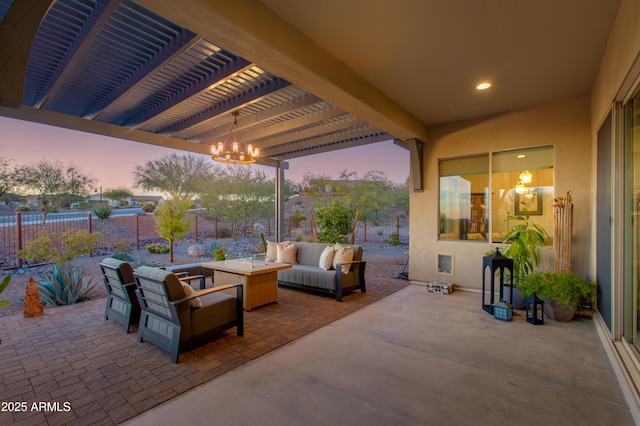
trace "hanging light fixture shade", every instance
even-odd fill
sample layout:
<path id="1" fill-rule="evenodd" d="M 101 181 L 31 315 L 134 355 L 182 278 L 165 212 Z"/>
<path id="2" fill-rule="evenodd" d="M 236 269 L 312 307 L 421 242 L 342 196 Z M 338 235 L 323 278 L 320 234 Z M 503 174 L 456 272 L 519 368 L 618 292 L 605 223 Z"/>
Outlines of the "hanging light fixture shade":
<path id="1" fill-rule="evenodd" d="M 519 177 L 523 184 L 530 184 L 532 181 L 532 175 L 528 170 L 524 170 L 519 176 Z"/>
<path id="2" fill-rule="evenodd" d="M 527 188 L 525 184 L 520 180 L 516 183 L 515 190 L 516 193 L 521 195 L 526 193 L 527 192 Z"/>
<path id="3" fill-rule="evenodd" d="M 238 142 L 237 138 L 239 130 L 237 120 L 239 113 L 235 110 L 232 114 L 234 118 L 232 126 L 224 142 L 219 142 L 211 146 L 211 151 L 212 159 L 221 163 L 234 164 L 248 164 L 255 163 L 257 158 L 259 155 L 259 149 L 250 144 L 246 145 Z M 244 149 L 240 148 L 244 145 Z"/>

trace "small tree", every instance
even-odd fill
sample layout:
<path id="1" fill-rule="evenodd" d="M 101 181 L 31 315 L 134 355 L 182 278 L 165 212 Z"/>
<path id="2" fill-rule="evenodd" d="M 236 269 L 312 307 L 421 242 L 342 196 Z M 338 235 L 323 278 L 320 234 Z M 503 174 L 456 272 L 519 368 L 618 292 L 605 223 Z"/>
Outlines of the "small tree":
<path id="1" fill-rule="evenodd" d="M 348 243 L 348 236 L 352 230 L 353 211 L 335 199 L 330 204 L 314 209 L 314 215 L 317 231 L 317 238 L 319 242 L 328 243 Z"/>
<path id="2" fill-rule="evenodd" d="M 13 191 L 16 185 L 15 177 L 16 175 L 15 171 L 16 169 L 11 162 L 14 160 L 7 159 L 3 157 L 0 157 L 0 198 L 4 199 L 5 195 Z"/>
<path id="3" fill-rule="evenodd" d="M 214 175 L 214 171 L 208 158 L 191 154 L 180 156 L 173 153 L 158 160 L 149 161 L 144 165 L 137 166 L 133 172 L 135 185 L 145 190 L 156 190 L 169 194 L 171 198 L 192 198 L 197 192 L 197 187 L 202 180 L 206 181 L 211 179 Z"/>
<path id="4" fill-rule="evenodd" d="M 174 198 L 168 200 L 162 205 L 158 206 L 155 213 L 157 217 L 156 226 L 157 231 L 160 236 L 168 240 L 170 248 L 170 262 L 174 262 L 174 241 L 184 237 L 190 227 L 191 223 L 187 216 L 187 213 L 190 206 L 190 200 L 182 198 Z"/>

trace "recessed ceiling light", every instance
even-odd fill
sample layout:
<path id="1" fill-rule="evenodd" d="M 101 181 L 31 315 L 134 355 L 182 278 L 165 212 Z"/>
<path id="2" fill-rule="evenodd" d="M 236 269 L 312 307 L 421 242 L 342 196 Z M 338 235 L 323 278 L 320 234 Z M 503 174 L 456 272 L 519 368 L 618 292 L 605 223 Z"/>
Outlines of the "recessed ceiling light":
<path id="1" fill-rule="evenodd" d="M 525 155 L 524 154 L 521 154 L 517 155 L 517 158 L 525 158 Z"/>
<path id="2" fill-rule="evenodd" d="M 485 90 L 491 87 L 491 83 L 487 82 L 484 82 L 480 83 L 475 87 L 479 90 Z"/>

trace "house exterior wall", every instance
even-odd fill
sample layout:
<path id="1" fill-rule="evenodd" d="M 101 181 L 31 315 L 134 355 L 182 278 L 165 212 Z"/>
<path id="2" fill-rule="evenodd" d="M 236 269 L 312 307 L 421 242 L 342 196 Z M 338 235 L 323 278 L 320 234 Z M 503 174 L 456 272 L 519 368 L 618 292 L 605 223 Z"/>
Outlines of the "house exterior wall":
<path id="1" fill-rule="evenodd" d="M 424 155 L 425 191 L 411 193 L 410 206 L 411 225 L 410 234 L 410 257 L 409 278 L 415 282 L 425 282 L 435 280 L 445 280 L 454 282 L 461 287 L 480 289 L 482 284 L 482 258 L 487 251 L 500 245 L 486 242 L 438 240 L 438 160 L 443 159 L 485 153 L 550 145 L 554 145 L 554 184 L 556 196 L 563 196 L 571 189 L 574 203 L 574 221 L 573 260 L 574 272 L 585 277 L 589 271 L 591 259 L 590 219 L 592 211 L 591 174 L 590 97 L 583 97 L 558 102 L 526 110 L 511 112 L 473 120 L 430 127 Z M 444 276 L 436 273 L 437 253 L 454 254 L 454 276 Z M 543 268 L 553 269 L 553 247 L 546 247 L 542 249 Z M 553 210 L 545 208 L 549 215 Z M 552 235 L 554 229 L 546 229 Z"/>

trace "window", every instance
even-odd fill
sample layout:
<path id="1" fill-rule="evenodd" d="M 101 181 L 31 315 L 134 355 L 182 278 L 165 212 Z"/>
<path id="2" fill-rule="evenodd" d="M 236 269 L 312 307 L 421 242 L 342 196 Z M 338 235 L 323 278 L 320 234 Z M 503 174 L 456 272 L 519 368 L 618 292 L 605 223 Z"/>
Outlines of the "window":
<path id="1" fill-rule="evenodd" d="M 465 240 L 486 241 L 488 226 L 487 206 L 485 202 L 487 198 L 489 183 L 489 155 L 478 156 L 446 160 L 441 160 L 439 164 L 440 180 L 440 211 L 439 238 L 446 240 Z"/>
<path id="2" fill-rule="evenodd" d="M 439 165 L 440 202 L 439 209 L 439 240 L 461 240 L 502 242 L 502 236 L 510 229 L 508 216 L 523 214 L 525 210 L 530 213 L 532 221 L 539 224 L 545 229 L 553 229 L 553 212 L 552 207 L 554 194 L 553 179 L 553 146 L 509 151 L 470 157 L 440 160 Z M 491 217 L 491 229 L 488 225 Z M 491 175 L 491 192 L 489 179 Z"/>
<path id="3" fill-rule="evenodd" d="M 554 196 L 553 175 L 553 146 L 493 153 L 492 161 L 492 242 L 501 242 L 504 234 L 510 230 L 509 216 L 523 214 L 527 209 L 531 216 L 531 221 L 540 225 L 549 232 L 553 233 L 553 200 Z"/>

